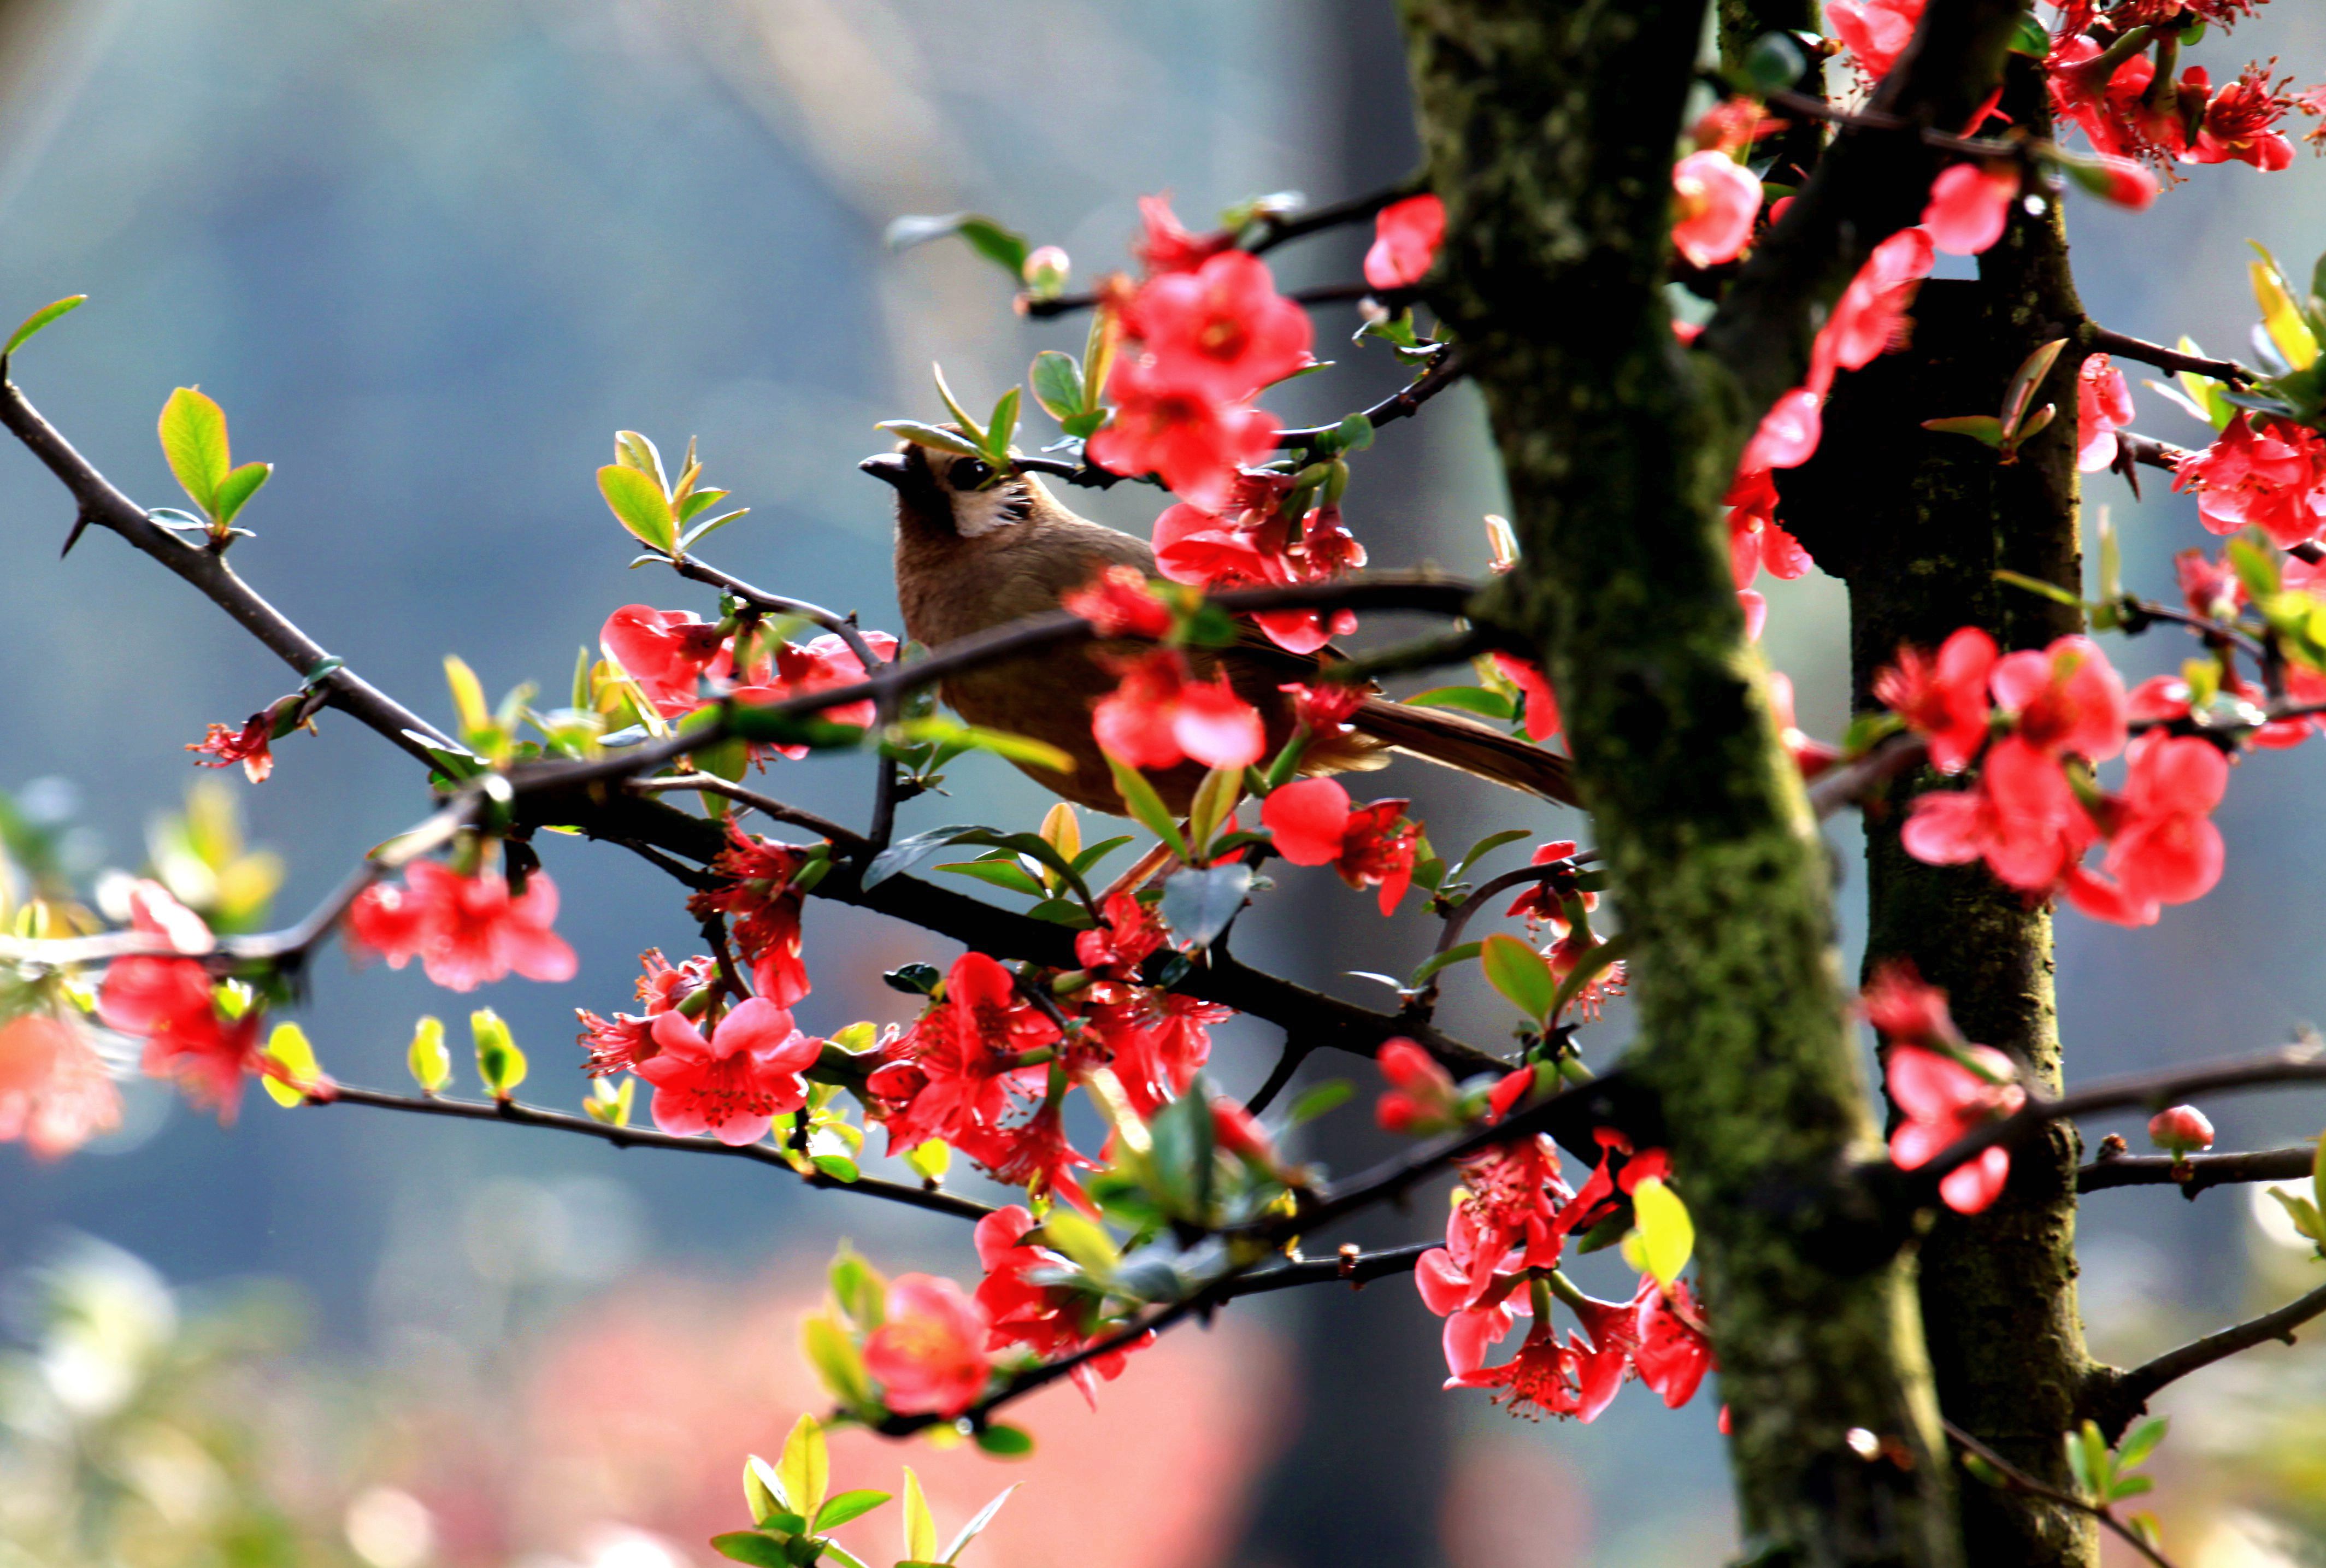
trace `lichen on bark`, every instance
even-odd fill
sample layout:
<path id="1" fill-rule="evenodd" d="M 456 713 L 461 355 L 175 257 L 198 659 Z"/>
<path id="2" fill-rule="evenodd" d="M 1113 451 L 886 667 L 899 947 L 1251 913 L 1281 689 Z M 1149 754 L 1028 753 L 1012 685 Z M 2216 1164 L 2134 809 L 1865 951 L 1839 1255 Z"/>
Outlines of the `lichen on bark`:
<path id="1" fill-rule="evenodd" d="M 1861 1219 L 1846 1166 L 1878 1146 L 1838 973 L 1824 854 L 1796 772 L 1780 744 L 1731 581 L 1717 504 L 1748 427 L 1747 398 L 1715 363 L 1676 344 L 1663 298 L 1670 160 L 1706 17 L 1705 0 L 1402 0 L 1425 150 L 1449 233 L 1430 296 L 1475 362 L 1506 471 L 1524 559 L 1479 614 L 1532 639 L 1551 673 L 1633 951 L 1641 1032 L 1630 1062 L 1661 1098 L 1681 1188 L 1696 1215 L 1744 1523 L 1757 1556 L 1770 1563 L 1951 1565 L 1960 1561 L 1914 1301 L 1903 1266 L 1852 1261 L 1834 1236 Z"/>

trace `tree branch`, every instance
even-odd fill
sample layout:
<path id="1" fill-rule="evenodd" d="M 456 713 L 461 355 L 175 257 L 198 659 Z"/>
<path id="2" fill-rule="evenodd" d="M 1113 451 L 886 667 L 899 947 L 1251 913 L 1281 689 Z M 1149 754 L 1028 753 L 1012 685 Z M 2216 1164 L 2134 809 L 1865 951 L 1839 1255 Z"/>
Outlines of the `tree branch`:
<path id="1" fill-rule="evenodd" d="M 79 505 L 79 528 L 90 521 L 106 527 L 194 587 L 303 678 L 311 677 L 329 662 L 330 654 L 241 580 L 218 552 L 188 544 L 150 519 L 145 512 L 107 481 L 33 407 L 14 384 L 0 379 L 0 425 L 14 434 L 59 479 Z M 397 703 L 342 664 L 315 680 L 330 702 L 421 761 L 431 762 L 426 747 L 454 745 L 437 727 Z"/>
<path id="2" fill-rule="evenodd" d="M 511 1101 L 484 1102 L 396 1094 L 331 1083 L 311 1089 L 305 1103 L 316 1106 L 349 1104 L 423 1116 L 496 1122 L 554 1130 L 593 1138 L 619 1148 L 641 1147 L 732 1157 L 780 1168 L 811 1188 L 843 1190 L 908 1207 L 976 1221 L 993 1211 L 989 1206 L 945 1192 L 868 1177 L 848 1183 L 820 1172 L 804 1175 L 791 1166 L 785 1152 L 768 1142 L 733 1146 L 711 1139 L 605 1124 L 585 1118 L 538 1109 Z"/>
<path id="3" fill-rule="evenodd" d="M 1942 1418 L 1941 1424 L 1949 1438 L 1998 1472 L 2005 1488 L 2089 1515 L 2129 1545 L 2157 1568 L 2175 1568 L 2172 1563 L 2136 1532 L 2118 1519 L 2110 1508 L 2051 1486 L 2017 1467 L 1967 1431 Z"/>
<path id="4" fill-rule="evenodd" d="M 1457 347 L 1449 345 L 1437 352 L 1423 373 L 1406 387 L 1362 412 L 1377 431 L 1380 426 L 1418 414 L 1422 405 L 1468 374 Z M 1279 431 L 1275 443 L 1280 449 L 1306 449 L 1317 444 L 1338 429 L 1337 424 Z"/>
<path id="5" fill-rule="evenodd" d="M 2255 372 L 2237 362 L 2192 355 L 2100 327 L 2087 320 L 2077 329 L 2077 342 L 2086 350 L 2129 359 L 2172 372 L 2191 372 L 2238 385 L 2248 385 L 2258 378 Z"/>
<path id="6" fill-rule="evenodd" d="M 2129 1186 L 2170 1185 L 2178 1187 L 2184 1197 L 2191 1200 L 2207 1188 L 2226 1184 L 2303 1179 L 2312 1174 L 2316 1156 L 2316 1146 L 2308 1144 L 2265 1151 L 2192 1155 L 2178 1160 L 2163 1155 L 2120 1155 L 2111 1158 L 2103 1151 L 2101 1157 L 2079 1168 L 2077 1187 L 2082 1192 Z"/>
<path id="7" fill-rule="evenodd" d="M 773 821 L 805 830 L 831 841 L 836 849 L 853 851 L 868 841 L 854 831 L 814 812 L 782 803 L 715 775 L 701 774 L 685 774 L 665 777 L 630 781 L 625 787 L 642 795 L 686 791 L 715 794 L 755 810 Z"/>
<path id="8" fill-rule="evenodd" d="M 2132 1420 L 2146 1408 L 2148 1400 L 2169 1383 L 2274 1339 L 2290 1345 L 2295 1341 L 2294 1330 L 2326 1313 L 2326 1285 L 2321 1285 L 2280 1308 L 2177 1348 L 2130 1370 L 2096 1368 L 2085 1391 L 2085 1406 L 2113 1443 Z"/>

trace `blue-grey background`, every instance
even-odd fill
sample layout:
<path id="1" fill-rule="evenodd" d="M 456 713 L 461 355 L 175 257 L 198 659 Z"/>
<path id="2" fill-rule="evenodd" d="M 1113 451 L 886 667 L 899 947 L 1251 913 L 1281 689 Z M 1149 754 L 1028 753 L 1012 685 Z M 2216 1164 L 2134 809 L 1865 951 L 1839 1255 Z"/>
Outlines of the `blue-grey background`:
<path id="1" fill-rule="evenodd" d="M 1121 264 L 1138 192 L 1170 190 L 1193 225 L 1231 199 L 1289 187 L 1326 200 L 1399 178 L 1414 157 L 1390 8 L 1375 0 L 88 0 L 70 6 L 0 125 L 0 316 L 79 291 L 92 302 L 20 357 L 16 379 L 108 477 L 149 505 L 172 499 L 153 421 L 171 387 L 198 383 L 227 406 L 238 455 L 277 464 L 233 560 L 284 610 L 381 685 L 442 719 L 442 656 L 456 651 L 496 693 L 525 679 L 555 691 L 615 605 L 709 608 L 699 589 L 637 571 L 591 480 L 616 428 L 645 430 L 669 450 L 699 435 L 711 478 L 755 509 L 709 551 L 740 574 L 894 626 L 885 493 L 854 472 L 881 417 L 932 414 L 931 360 L 974 403 L 1080 333 L 1016 320 L 1000 275 L 956 246 L 888 255 L 880 230 L 898 213 L 979 208 L 1073 252 L 1082 279 Z M 882 1256 L 965 1274 L 963 1239 L 942 1227 L 792 1190 L 763 1171 L 347 1110 L 284 1115 L 255 1096 L 230 1131 L 144 1092 L 111 1146 L 47 1168 L 0 1148 L 0 1269 L 70 1227 L 136 1250 L 177 1281 L 288 1277 L 312 1299 L 322 1350 L 366 1364 L 497 1353 L 507 1308 L 453 1239 L 483 1192 L 592 1233 L 564 1273 L 576 1294 L 626 1265 L 744 1275 L 778 1257 L 811 1267 L 843 1230 Z M 1272 1311 L 1302 1344 L 1299 1440 L 1256 1496 L 1251 1561 L 1710 1562 L 1732 1538 L 1708 1395 L 1676 1415 L 1636 1393 L 1595 1429 L 1515 1427 L 1475 1396 L 1437 1394 L 1434 1324 L 1399 1286 Z M 147 817 L 177 801 L 203 723 L 239 719 L 294 682 L 209 605 L 102 533 L 57 561 L 70 508 L 44 471 L 13 447 L 0 454 L 0 787 L 69 778 L 114 865 L 136 866 Z M 2326 764 L 2316 747 L 2248 763 L 2219 816 L 2231 852 L 2220 891 L 2142 932 L 2061 919 L 2060 971 L 2072 1071 L 2082 1075 L 2256 1046 L 2326 1011 L 2312 901 L 2326 844 L 2307 810 Z M 2326 170 L 2306 156 L 2285 175 L 2202 169 L 2145 218 L 2071 207 L 2085 302 L 2118 329 L 2238 353 L 2251 319 L 2244 239 L 2263 239 L 2301 276 L 2326 241 Z M 2249 1229 L 2240 1197 L 2107 1193 L 2087 1210 L 2088 1306 L 2101 1349 L 2123 1353 L 2238 1304 Z M 532 1053 L 537 1098 L 572 1099 L 571 1008 L 623 1003 L 637 951 L 690 936 L 668 883 L 618 849 L 545 845 L 583 972 L 569 986 L 507 982 L 485 993 Z M 281 915 L 320 896 L 353 857 L 423 811 L 421 780 L 377 738 L 329 714 L 319 737 L 285 741 L 274 783 L 241 793 L 252 834 L 289 858 Z M 1497 493 L 1475 401 L 1464 392 L 1382 439 L 1349 504 L 1377 562 L 1478 569 Z M 414 1015 L 475 1004 L 326 957 L 304 1018 L 332 1072 L 392 1085 Z M 1282 965 L 1362 997 L 1342 970 L 1407 968 L 1428 938 L 1419 922 L 1380 932 L 1368 902 L 1313 872 L 1283 894 Z M 811 1028 L 903 1015 L 878 970 L 949 951 L 927 935 L 825 907 L 810 914 Z M 1770 655 L 1798 682 L 1806 728 L 1838 734 L 1846 686 L 1841 589 L 1816 577 L 1773 589 Z M 2154 474 L 2141 505 L 2107 476 L 2090 487 L 2124 526 L 2132 586 L 2171 598 L 2170 550 L 2209 540 Z M 1508 820 L 1577 827 L 1410 769 L 1387 775 L 1447 848 Z M 1531 1485 L 1564 1542 L 1437 1540 L 1442 1500 Z M 1292 388 L 1291 418 L 1337 414 L 1387 384 L 1379 352 L 1343 348 L 1352 320 L 1321 312 L 1318 350 L 1345 368 Z M 998 765 L 971 763 L 907 825 L 978 818 L 1029 824 L 1042 803 Z M 2221 78 L 2250 53 L 2326 61 L 2326 16 L 2281 4 L 2205 51 Z M 2313 1132 L 2320 1101 L 2286 1096 L 2215 1107 L 2226 1147 Z M 768 787 L 843 819 L 864 808 L 861 765 L 782 765 Z M 1342 236 L 1278 253 L 1288 284 L 1353 276 L 1357 242 Z M 1230 1031 L 1221 1076 L 1247 1091 L 1266 1066 L 1267 1030 Z M 1075 505 L 1142 533 L 1154 504 L 1130 487 Z M 1448 1020 L 1489 1041 L 1507 1020 L 1460 987 Z M 2137 388 L 2144 430 L 2192 442 L 2200 430 Z M 2118 657 L 2143 674 L 2185 653 L 2162 633 Z M 1836 830 L 1846 907 L 1859 894 L 1853 838 Z M 1354 1131 L 1324 1135 L 1332 1158 L 1366 1152 Z M 1620 1006 L 1593 1047 L 1604 1057 L 1625 1027 Z M 1424 1234 L 1428 1211 L 1379 1233 Z"/>

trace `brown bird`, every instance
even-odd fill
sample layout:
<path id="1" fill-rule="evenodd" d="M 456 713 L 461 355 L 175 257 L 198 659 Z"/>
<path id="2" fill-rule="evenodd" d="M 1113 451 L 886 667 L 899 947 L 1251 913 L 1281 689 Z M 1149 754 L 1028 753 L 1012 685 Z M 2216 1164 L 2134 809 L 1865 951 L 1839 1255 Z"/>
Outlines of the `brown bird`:
<path id="1" fill-rule="evenodd" d="M 1118 564 L 1158 575 L 1148 543 L 1072 514 L 1031 474 L 996 475 L 983 459 L 905 443 L 859 466 L 898 491 L 895 572 L 907 635 L 933 650 L 976 632 L 1059 608 L 1063 598 Z M 947 676 L 938 686 L 942 700 L 969 722 L 1042 740 L 1075 759 L 1072 774 L 1019 765 L 1045 787 L 1077 804 L 1120 815 L 1125 809 L 1092 730 L 1091 709 L 1117 685 L 1105 643 L 1041 653 Z M 1480 722 L 1372 697 L 1352 715 L 1353 733 L 1310 745 L 1300 760 L 1303 775 L 1378 769 L 1397 751 L 1563 803 L 1577 803 L 1565 759 Z M 1199 678 L 1223 668 L 1236 693 L 1261 711 L 1271 754 L 1288 739 L 1293 721 L 1281 684 L 1315 678 L 1318 659 L 1285 652 L 1251 627 L 1233 649 L 1191 651 Z M 1205 769 L 1186 763 L 1149 776 L 1168 808 L 1184 814 Z"/>

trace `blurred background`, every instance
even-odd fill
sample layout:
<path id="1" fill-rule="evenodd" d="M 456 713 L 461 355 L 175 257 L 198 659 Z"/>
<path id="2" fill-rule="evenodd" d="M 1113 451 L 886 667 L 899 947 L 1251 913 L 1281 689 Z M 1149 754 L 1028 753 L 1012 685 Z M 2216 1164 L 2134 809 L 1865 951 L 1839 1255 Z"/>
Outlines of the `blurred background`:
<path id="1" fill-rule="evenodd" d="M 150 506 L 173 499 L 153 422 L 171 387 L 198 383 L 228 408 L 238 456 L 277 464 L 234 561 L 283 609 L 377 682 L 442 721 L 442 655 L 457 651 L 496 693 L 528 679 L 554 692 L 613 607 L 712 609 L 702 589 L 637 572 L 591 483 L 617 427 L 701 445 L 710 478 L 754 510 L 706 548 L 740 575 L 894 626 L 887 492 L 856 473 L 881 417 L 932 417 L 931 360 L 975 404 L 1081 331 L 1016 320 L 1000 274 L 955 245 L 890 255 L 881 231 L 899 213 L 980 209 L 1072 254 L 1081 281 L 1123 264 L 1138 193 L 1168 190 L 1193 227 L 1229 202 L 1287 188 L 1328 201 L 1401 178 L 1416 157 L 1390 0 L 0 0 L 0 318 L 83 291 L 91 303 L 21 357 L 19 384 L 111 478 Z M 712 1562 L 704 1537 L 740 1522 L 739 1464 L 821 1401 L 798 1363 L 794 1327 L 843 1236 L 889 1266 L 972 1274 L 957 1227 L 812 1192 L 759 1168 L 350 1109 L 283 1112 L 255 1093 L 228 1129 L 134 1081 L 122 1129 L 55 1165 L 1 1145 L 0 1564 L 322 1563 L 638 1568 Z M 836 1480 L 892 1489 L 899 1460 L 923 1471 L 946 1529 L 1006 1483 L 1026 1483 L 971 1563 L 1648 1568 L 1721 1561 L 1735 1546 L 1710 1391 L 1676 1414 L 1635 1389 L 1592 1428 L 1513 1423 L 1475 1395 L 1441 1394 L 1437 1322 L 1397 1282 L 1250 1304 L 1141 1359 L 1089 1415 L 1070 1393 L 1036 1403 L 1029 1461 L 842 1442 Z M 294 683 L 209 606 L 102 533 L 57 561 L 71 510 L 48 475 L 12 445 L 0 457 L 0 790 L 65 872 L 153 866 L 263 891 L 288 918 L 426 803 L 411 767 L 345 719 L 287 740 L 267 786 L 220 775 L 187 829 L 188 743 Z M 2306 887 L 2326 866 L 2316 746 L 2247 765 L 2221 814 L 2231 858 L 2220 890 L 2144 932 L 2061 920 L 2059 964 L 2073 1072 L 2097 1073 L 2263 1045 L 2326 1011 Z M 657 873 L 609 848 L 546 843 L 581 978 L 461 997 L 326 955 L 303 1018 L 330 1072 L 393 1087 L 415 1015 L 488 1003 L 533 1055 L 532 1099 L 577 1099 L 572 1009 L 624 1005 L 639 951 L 687 949 L 693 929 Z M 2326 1358 L 2272 1346 L 2174 1389 L 2158 1509 L 2182 1563 L 2229 1568 L 2316 1559 L 2326 1547 Z M 2145 220 L 2073 205 L 2079 281 L 2094 315 L 2123 331 L 2244 349 L 2248 237 L 2303 270 L 2326 244 L 2326 166 L 2306 157 L 2285 175 L 2201 169 Z M 2303 1286 L 2303 1266 L 2236 1191 L 2179 1201 L 2126 1190 L 2086 1208 L 2084 1304 L 2099 1353 L 2132 1359 Z M 1482 515 L 1501 505 L 1478 406 L 1465 389 L 1390 432 L 1361 467 L 1348 516 L 1376 562 L 1484 569 Z M 1430 934 L 1317 872 L 1290 874 L 1240 949 L 1342 995 L 1386 1001 L 1357 971 L 1409 970 Z M 927 934 L 819 905 L 807 923 L 812 1031 L 909 1013 L 878 972 L 953 952 Z M 1837 583 L 1774 584 L 1768 653 L 1798 683 L 1804 728 L 1835 737 L 1846 722 L 1846 607 Z M 1409 767 L 1385 776 L 1449 849 L 1503 824 L 1573 836 L 1580 823 Z M 2170 550 L 2207 541 L 2154 475 L 2144 505 L 2103 477 L 2135 590 L 2171 598 Z M 1382 348 L 1344 348 L 1354 317 L 1325 310 L 1317 350 L 1341 366 L 1273 399 L 1291 421 L 1336 416 L 1396 383 Z M 1001 765 L 972 758 L 904 821 L 1033 824 L 1046 801 Z M 2287 0 L 2202 51 L 2220 79 L 2252 54 L 2326 68 L 2326 15 Z M 2314 1134 L 2326 1098 L 2282 1095 L 2211 1107 L 2226 1148 Z M 782 764 L 768 789 L 845 820 L 864 809 L 861 763 Z M 1335 235 L 1271 255 L 1285 286 L 1353 279 L 1363 237 Z M 1305 1152 L 1345 1169 L 1378 1154 L 1361 1104 L 1321 1124 Z M 1272 1062 L 1273 1030 L 1223 1030 L 1217 1076 L 1248 1094 Z M 1447 1024 L 1491 1044 L 1510 1019 L 1472 979 L 1453 986 Z M 1153 495 L 1128 486 L 1075 506 L 1144 533 Z M 2136 674 L 2174 666 L 2186 651 L 2159 633 L 2118 656 Z M 2201 430 L 2143 390 L 2142 429 L 2191 442 Z M 1428 1235 L 1431 1200 L 1360 1235 L 1370 1243 Z M 1850 829 L 1832 831 L 1848 925 L 1861 885 Z M 1619 1003 L 1586 1047 L 1604 1062 L 1629 1027 Z M 893 1539 L 885 1512 L 847 1533 L 870 1556 Z"/>

